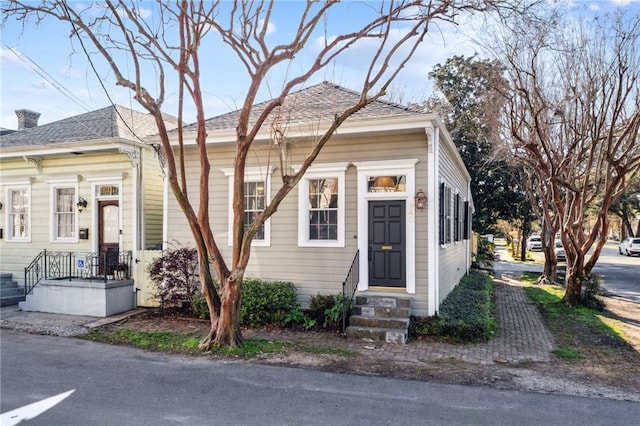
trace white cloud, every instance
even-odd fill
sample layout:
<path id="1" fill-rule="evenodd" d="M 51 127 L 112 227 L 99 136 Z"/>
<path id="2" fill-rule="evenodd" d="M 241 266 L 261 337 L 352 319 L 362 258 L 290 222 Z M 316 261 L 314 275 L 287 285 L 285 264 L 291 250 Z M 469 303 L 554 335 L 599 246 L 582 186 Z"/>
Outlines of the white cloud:
<path id="1" fill-rule="evenodd" d="M 274 23 L 270 21 L 267 25 L 266 35 L 270 35 L 275 33 L 277 31 L 277 27 Z M 264 20 L 260 20 L 259 24 L 259 28 L 263 28 L 262 27 L 264 24 Z"/>
<path id="2" fill-rule="evenodd" d="M 141 18 L 145 19 L 151 16 L 152 14 L 152 13 L 151 9 L 147 9 L 142 7 L 140 7 L 137 9 L 137 13 Z"/>

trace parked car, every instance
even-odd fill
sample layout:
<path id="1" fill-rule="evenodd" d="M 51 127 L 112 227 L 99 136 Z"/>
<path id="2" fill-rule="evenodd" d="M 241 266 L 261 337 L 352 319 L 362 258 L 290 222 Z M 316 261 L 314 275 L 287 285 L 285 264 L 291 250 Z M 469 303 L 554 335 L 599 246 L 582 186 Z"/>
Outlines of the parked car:
<path id="1" fill-rule="evenodd" d="M 628 237 L 622 241 L 619 245 L 619 253 L 622 255 L 632 256 L 633 255 L 640 255 L 640 238 L 634 237 Z"/>
<path id="2" fill-rule="evenodd" d="M 534 251 L 541 251 L 542 249 L 542 240 L 540 236 L 538 235 L 531 235 L 527 241 L 527 246 L 529 250 Z"/>
<path id="3" fill-rule="evenodd" d="M 566 253 L 562 243 L 560 240 L 555 240 L 554 245 L 554 249 L 555 255 L 558 261 L 566 261 Z"/>

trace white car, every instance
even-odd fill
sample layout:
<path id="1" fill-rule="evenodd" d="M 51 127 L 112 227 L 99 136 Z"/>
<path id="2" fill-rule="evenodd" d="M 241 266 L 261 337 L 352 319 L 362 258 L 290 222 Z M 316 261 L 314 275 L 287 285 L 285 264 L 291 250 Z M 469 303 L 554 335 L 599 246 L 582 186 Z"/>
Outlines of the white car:
<path id="1" fill-rule="evenodd" d="M 554 245 L 554 250 L 556 257 L 558 261 L 565 261 L 566 259 L 566 253 L 562 243 L 561 240 L 555 240 Z"/>
<path id="2" fill-rule="evenodd" d="M 619 253 L 622 255 L 632 256 L 633 255 L 640 255 L 640 238 L 636 237 L 628 237 L 619 244 Z"/>
<path id="3" fill-rule="evenodd" d="M 542 249 L 542 240 L 540 236 L 538 235 L 532 235 L 527 241 L 527 246 L 529 250 L 534 251 L 541 251 Z"/>

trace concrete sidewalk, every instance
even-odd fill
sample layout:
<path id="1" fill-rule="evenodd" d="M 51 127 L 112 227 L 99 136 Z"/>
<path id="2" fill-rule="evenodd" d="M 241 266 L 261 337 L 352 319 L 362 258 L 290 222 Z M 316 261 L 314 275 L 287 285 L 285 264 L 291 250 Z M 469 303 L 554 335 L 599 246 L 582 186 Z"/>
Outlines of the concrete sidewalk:
<path id="1" fill-rule="evenodd" d="M 540 271 L 540 265 L 524 264 L 512 261 L 502 246 L 497 251 L 502 260 L 494 262 L 495 278 L 495 303 L 498 331 L 494 339 L 485 343 L 459 345 L 435 342 L 411 341 L 406 345 L 348 340 L 331 333 L 309 332 L 296 332 L 289 330 L 248 330 L 243 333 L 247 337 L 259 337 L 276 341 L 289 341 L 309 346 L 342 348 L 373 355 L 377 358 L 409 362 L 421 362 L 437 359 L 458 359 L 476 364 L 515 363 L 527 361 L 544 362 L 549 360 L 553 344 L 552 336 L 545 327 L 537 308 L 531 302 L 517 279 L 522 271 Z M 157 318 L 147 321 L 137 320 L 134 315 L 145 310 L 141 309 L 106 318 L 101 318 L 19 311 L 15 306 L 0 308 L 0 327 L 32 333 L 62 336 L 74 336 L 82 334 L 94 327 L 117 322 L 131 316 L 123 327 L 135 327 L 141 331 L 167 331 L 205 335 L 208 327 L 207 322 L 163 321 Z"/>

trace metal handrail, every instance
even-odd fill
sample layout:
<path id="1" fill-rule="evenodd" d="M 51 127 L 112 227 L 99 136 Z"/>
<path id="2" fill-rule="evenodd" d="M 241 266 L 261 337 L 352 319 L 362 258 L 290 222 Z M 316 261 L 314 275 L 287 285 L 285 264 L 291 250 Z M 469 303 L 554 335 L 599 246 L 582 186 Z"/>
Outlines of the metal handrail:
<path id="1" fill-rule="evenodd" d="M 48 251 L 43 249 L 25 269 L 25 294 L 29 294 L 43 279 L 70 280 L 76 279 L 99 280 L 106 282 L 110 279 L 124 278 L 129 279 L 131 275 L 132 251 L 83 252 Z"/>
<path id="2" fill-rule="evenodd" d="M 342 285 L 343 306 L 342 319 L 342 332 L 344 333 L 346 329 L 346 318 L 351 306 L 353 299 L 359 280 L 359 250 L 357 250 L 346 277 Z"/>

